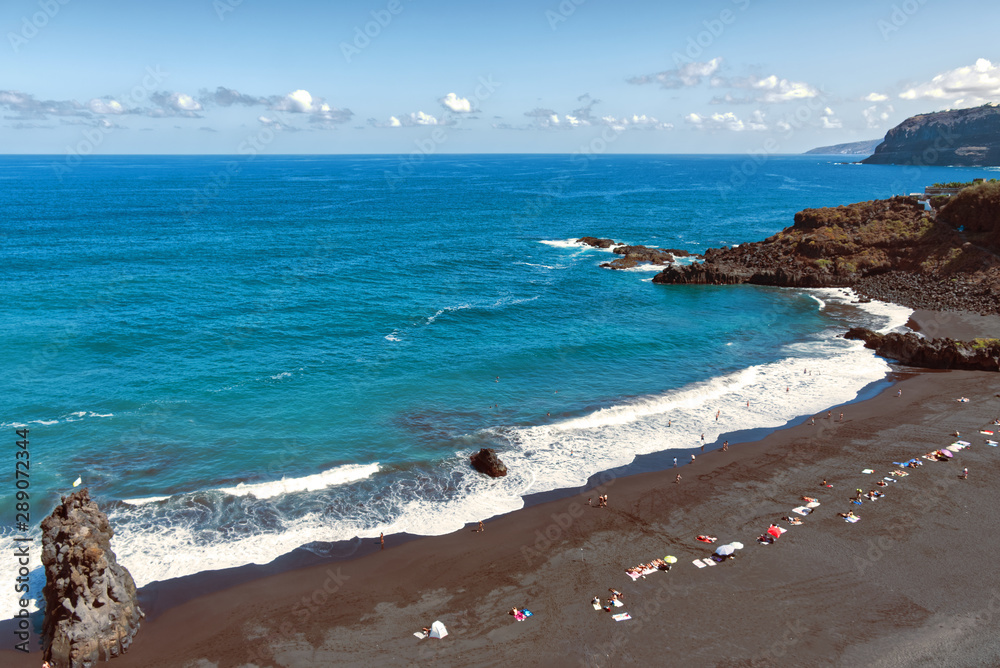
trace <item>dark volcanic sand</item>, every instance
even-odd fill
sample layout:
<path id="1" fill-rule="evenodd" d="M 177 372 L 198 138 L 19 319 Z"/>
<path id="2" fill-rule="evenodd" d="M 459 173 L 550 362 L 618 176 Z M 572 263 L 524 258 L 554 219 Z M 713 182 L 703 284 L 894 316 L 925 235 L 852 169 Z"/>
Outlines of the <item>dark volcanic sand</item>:
<path id="1" fill-rule="evenodd" d="M 702 454 L 694 464 L 681 467 L 682 483 L 674 484 L 675 470 L 610 479 L 604 488 L 610 499 L 607 510 L 585 506 L 592 491 L 533 506 L 488 522 L 482 535 L 470 531 L 407 541 L 350 561 L 314 566 L 259 579 L 177 605 L 145 623 L 129 653 L 113 666 L 541 665 L 648 666 L 1000 666 L 1000 582 L 994 562 L 1000 545 L 1000 448 L 988 447 L 979 431 L 1000 415 L 1000 375 L 980 371 L 914 372 L 873 399 L 844 406 L 844 422 L 818 415 L 816 422 L 779 430 L 760 441 Z M 866 467 L 887 475 L 892 463 L 952 444 L 956 430 L 974 445 L 947 463 L 928 463 L 885 489 L 886 498 L 857 507 L 847 501 L 855 488 L 872 489 L 877 477 L 860 473 Z M 817 497 L 823 504 L 771 546 L 758 545 L 755 538 L 799 503 L 802 495 Z M 735 560 L 700 570 L 690 563 L 715 549 L 693 539 L 699 532 L 745 543 Z M 622 591 L 632 620 L 619 622 L 588 604 L 593 595 L 606 597 L 610 586 Z M 672 570 L 632 582 L 623 569 L 670 553 L 680 558 Z M 444 640 L 418 640 L 411 634 L 439 618 L 452 633 Z M 39 666 L 41 656 L 1 652 L 1 665 Z M 528 606 L 535 616 L 519 623 L 506 613 L 513 606 Z M 852 509 L 863 519 L 849 525 L 835 514 Z M 968 481 L 957 478 L 966 465 L 971 470 Z M 834 489 L 819 486 L 824 477 Z"/>

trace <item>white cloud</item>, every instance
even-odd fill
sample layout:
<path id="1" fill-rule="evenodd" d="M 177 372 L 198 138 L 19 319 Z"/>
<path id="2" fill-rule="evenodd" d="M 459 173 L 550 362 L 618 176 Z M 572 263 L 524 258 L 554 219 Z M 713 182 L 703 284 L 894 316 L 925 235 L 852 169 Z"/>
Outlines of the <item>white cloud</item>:
<path id="1" fill-rule="evenodd" d="M 740 119 L 734 112 L 716 113 L 709 116 L 703 116 L 696 113 L 690 113 L 685 118 L 686 122 L 693 125 L 696 129 L 721 130 L 740 132 L 748 130 L 759 131 L 767 129 L 763 112 L 757 110 L 751 114 L 747 120 Z"/>
<path id="2" fill-rule="evenodd" d="M 620 118 L 610 115 L 605 116 L 600 119 L 601 123 L 608 126 L 617 131 L 620 132 L 630 129 L 655 130 L 663 130 L 672 129 L 673 125 L 669 123 L 664 123 L 652 116 L 634 114 Z"/>
<path id="3" fill-rule="evenodd" d="M 470 113 L 472 110 L 471 102 L 467 99 L 458 97 L 455 93 L 448 93 L 445 97 L 439 100 L 443 107 L 457 113 Z"/>
<path id="4" fill-rule="evenodd" d="M 390 116 L 388 120 L 384 122 L 379 121 L 373 118 L 368 119 L 368 124 L 374 127 L 388 128 L 429 126 L 440 125 L 455 125 L 454 121 L 438 119 L 434 116 L 421 111 L 412 113 Z"/>
<path id="5" fill-rule="evenodd" d="M 107 115 L 112 114 L 116 115 L 123 114 L 125 110 L 121 103 L 116 100 L 108 98 L 104 99 L 95 98 L 88 103 L 88 107 L 93 113 Z"/>
<path id="6" fill-rule="evenodd" d="M 639 85 L 657 83 L 664 88 L 672 89 L 695 86 L 701 83 L 703 79 L 710 77 L 718 71 L 722 62 L 722 58 L 718 57 L 706 62 L 696 62 L 686 63 L 675 69 L 663 71 L 655 74 L 633 77 L 627 80 L 628 83 Z"/>
<path id="7" fill-rule="evenodd" d="M 868 128 L 879 128 L 889 119 L 894 110 L 893 105 L 873 105 L 861 111 L 864 117 Z"/>
<path id="8" fill-rule="evenodd" d="M 888 100 L 888 96 L 874 92 L 863 98 L 864 101 L 873 102 L 880 102 Z"/>
<path id="9" fill-rule="evenodd" d="M 976 61 L 975 65 L 957 68 L 935 76 L 931 81 L 911 88 L 900 94 L 900 98 L 909 100 L 926 99 L 955 100 L 958 105 L 977 105 L 1000 98 L 1000 65 L 995 65 L 987 59 L 981 58 Z"/>
<path id="10" fill-rule="evenodd" d="M 316 102 L 308 91 L 300 89 L 292 92 L 281 98 L 275 100 L 271 107 L 273 110 L 297 113 L 309 113 L 315 110 L 314 102 Z"/>
<path id="11" fill-rule="evenodd" d="M 835 112 L 830 107 L 826 107 L 821 115 L 821 124 L 824 129 L 838 129 L 842 128 L 842 123 L 839 119 L 835 118 Z"/>
<path id="12" fill-rule="evenodd" d="M 762 79 L 751 78 L 748 82 L 750 88 L 763 91 L 755 100 L 766 103 L 776 103 L 816 97 L 820 93 L 817 89 L 804 82 L 796 82 L 785 79 L 779 79 L 775 74 Z"/>

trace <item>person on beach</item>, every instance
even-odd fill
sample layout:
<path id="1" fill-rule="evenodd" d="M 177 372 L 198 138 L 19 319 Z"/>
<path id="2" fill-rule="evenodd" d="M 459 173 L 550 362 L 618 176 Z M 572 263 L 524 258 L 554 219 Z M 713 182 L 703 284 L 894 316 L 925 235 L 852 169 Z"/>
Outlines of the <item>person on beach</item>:
<path id="1" fill-rule="evenodd" d="M 694 462 L 696 458 L 695 454 L 692 454 L 691 457 L 691 461 Z"/>
<path id="2" fill-rule="evenodd" d="M 729 447 L 728 441 L 725 441 L 722 449 L 725 453 L 726 450 L 727 452 Z"/>
<path id="3" fill-rule="evenodd" d="M 813 416 L 810 420 L 810 425 L 815 425 L 815 419 Z"/>
<path id="4" fill-rule="evenodd" d="M 839 421 L 842 422 L 843 422 L 844 414 L 843 412 L 840 412 L 839 417 Z"/>
<path id="5" fill-rule="evenodd" d="M 962 473 L 961 476 L 962 479 L 967 479 L 968 477 L 968 468 L 964 468 Z"/>
<path id="6" fill-rule="evenodd" d="M 673 459 L 673 463 L 674 467 L 677 467 L 678 463 L 678 461 L 677 457 L 674 457 Z"/>
<path id="7" fill-rule="evenodd" d="M 478 524 L 478 528 L 477 532 L 481 533 L 484 532 L 484 525 L 482 521 L 480 520 Z"/>
<path id="8" fill-rule="evenodd" d="M 384 543 L 385 545 L 384 537 L 384 533 L 380 533 L 380 549 L 384 549 Z"/>
<path id="9" fill-rule="evenodd" d="M 674 483 L 676 484 L 680 483 L 681 479 L 681 474 L 677 474 Z"/>
<path id="10" fill-rule="evenodd" d="M 900 389 L 898 389 L 896 397 L 901 397 L 902 390 Z"/>
<path id="11" fill-rule="evenodd" d="M 721 411 L 722 410 L 718 410 L 716 415 L 715 418 L 716 421 L 718 421 Z"/>
<path id="12" fill-rule="evenodd" d="M 829 413 L 828 414 L 827 419 L 832 419 L 832 410 L 827 412 Z"/>

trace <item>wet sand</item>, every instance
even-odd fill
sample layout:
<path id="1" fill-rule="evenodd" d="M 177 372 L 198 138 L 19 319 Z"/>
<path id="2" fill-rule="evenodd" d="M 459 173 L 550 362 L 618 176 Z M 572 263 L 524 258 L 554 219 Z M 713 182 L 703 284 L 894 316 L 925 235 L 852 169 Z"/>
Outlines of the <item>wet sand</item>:
<path id="1" fill-rule="evenodd" d="M 445 536 L 400 540 L 388 535 L 384 552 L 367 540 L 355 557 L 266 576 L 226 572 L 234 586 L 199 597 L 199 588 L 222 575 L 172 581 L 142 592 L 152 611 L 131 649 L 115 666 L 536 665 L 833 666 L 1000 666 L 1000 582 L 993 563 L 1000 544 L 1000 449 L 988 446 L 979 431 L 1000 415 L 1000 375 L 982 372 L 905 370 L 898 382 L 872 399 L 847 405 L 764 438 L 699 455 L 696 462 L 676 469 L 621 477 L 599 476 L 600 487 L 537 504 L 487 522 L 483 534 L 467 529 Z M 861 473 L 866 467 L 887 475 L 893 464 L 951 444 L 956 431 L 973 444 L 949 462 L 929 462 L 885 488 L 886 498 L 857 507 L 848 502 L 855 488 L 874 489 L 875 476 Z M 758 545 L 754 538 L 800 503 L 802 495 L 816 497 L 822 504 L 795 526 L 773 545 Z M 746 545 L 732 561 L 700 569 L 691 564 L 715 549 L 693 538 L 703 532 Z M 590 606 L 592 596 L 606 597 L 611 586 L 623 592 L 631 620 L 619 622 Z M 632 582 L 624 568 L 669 554 L 679 557 L 673 569 Z M 412 633 L 440 619 L 451 633 L 445 640 L 418 640 Z M 40 657 L 0 652 L 2 665 L 40 665 Z M 527 606 L 535 615 L 520 623 L 506 613 L 513 606 Z M 609 508 L 587 507 L 587 498 L 608 493 Z M 853 510 L 863 519 L 850 525 L 835 514 Z M 963 466 L 971 470 L 968 481 L 958 478 Z"/>

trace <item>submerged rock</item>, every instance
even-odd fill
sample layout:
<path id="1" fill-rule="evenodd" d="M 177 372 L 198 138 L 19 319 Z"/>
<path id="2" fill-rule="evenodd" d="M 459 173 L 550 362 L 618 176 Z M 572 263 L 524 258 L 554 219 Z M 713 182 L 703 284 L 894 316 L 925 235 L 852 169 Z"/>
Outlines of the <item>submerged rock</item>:
<path id="1" fill-rule="evenodd" d="M 46 574 L 45 597 L 45 617 L 43 631 L 44 657 L 53 668 L 91 667 L 101 660 L 109 660 L 127 652 L 144 616 L 138 604 L 135 583 L 129 571 L 119 563 L 109 545 L 113 532 L 106 516 L 89 497 L 89 491 L 85 488 L 66 497 L 42 523 L 42 563 Z"/>
<path id="2" fill-rule="evenodd" d="M 507 472 L 507 468 L 495 453 L 492 448 L 482 448 L 479 452 L 471 456 L 470 459 L 473 467 L 480 472 L 495 478 L 506 476 Z"/>

